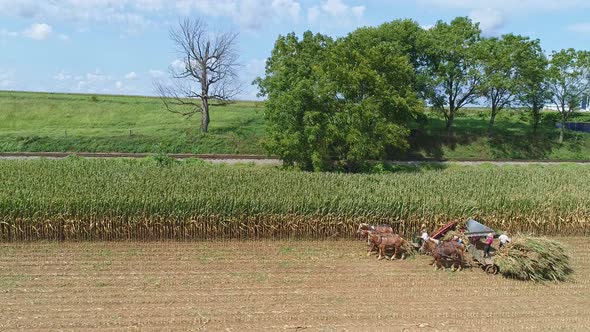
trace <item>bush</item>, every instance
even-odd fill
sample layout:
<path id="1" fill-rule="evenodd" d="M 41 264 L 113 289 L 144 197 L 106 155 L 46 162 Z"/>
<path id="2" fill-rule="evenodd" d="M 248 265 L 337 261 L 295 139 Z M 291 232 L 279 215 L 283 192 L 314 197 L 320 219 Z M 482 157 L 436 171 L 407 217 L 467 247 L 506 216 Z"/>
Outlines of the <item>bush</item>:
<path id="1" fill-rule="evenodd" d="M 177 160 L 163 153 L 159 153 L 149 158 L 156 162 L 159 166 L 164 166 L 162 167 L 170 166 L 178 162 Z"/>
<path id="2" fill-rule="evenodd" d="M 556 123 L 561 121 L 561 117 L 559 113 L 557 112 L 545 112 L 541 113 L 541 122 L 550 126 L 555 126 Z"/>

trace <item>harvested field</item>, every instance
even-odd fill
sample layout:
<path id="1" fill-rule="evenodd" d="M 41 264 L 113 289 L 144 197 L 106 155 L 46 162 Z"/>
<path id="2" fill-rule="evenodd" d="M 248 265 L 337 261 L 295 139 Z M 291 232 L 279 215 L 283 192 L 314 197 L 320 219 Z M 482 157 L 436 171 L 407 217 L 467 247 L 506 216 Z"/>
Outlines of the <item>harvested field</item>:
<path id="1" fill-rule="evenodd" d="M 365 245 L 360 241 L 271 241 L 166 243 L 114 242 L 0 244 L 0 301 L 2 305 L 0 330 L 84 330 L 100 329 L 123 330 L 217 330 L 240 331 L 248 330 L 363 331 L 463 331 L 469 329 L 583 331 L 590 327 L 590 249 L 585 238 L 560 238 L 571 248 L 572 266 L 575 272 L 572 282 L 540 284 L 487 275 L 478 269 L 452 273 L 432 270 L 427 257 L 391 262 L 367 258 Z"/>

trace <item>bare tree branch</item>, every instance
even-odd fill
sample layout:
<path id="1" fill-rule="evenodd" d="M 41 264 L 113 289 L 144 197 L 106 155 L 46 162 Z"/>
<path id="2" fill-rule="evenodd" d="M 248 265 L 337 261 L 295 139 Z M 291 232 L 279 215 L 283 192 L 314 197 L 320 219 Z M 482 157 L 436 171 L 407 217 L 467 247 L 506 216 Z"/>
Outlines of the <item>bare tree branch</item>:
<path id="1" fill-rule="evenodd" d="M 156 89 L 162 100 L 167 111 L 189 117 L 197 113 L 201 113 L 201 130 L 207 133 L 209 122 L 209 102 L 228 103 L 242 92 L 238 76 L 238 59 L 239 55 L 236 47 L 238 34 L 231 32 L 219 33 L 215 34 L 210 32 L 205 22 L 199 19 L 194 20 L 186 19 L 180 21 L 178 28 L 170 30 L 170 38 L 175 45 L 176 51 L 182 62 L 182 68 L 170 68 L 172 83 L 166 86 L 160 83 L 156 83 Z"/>

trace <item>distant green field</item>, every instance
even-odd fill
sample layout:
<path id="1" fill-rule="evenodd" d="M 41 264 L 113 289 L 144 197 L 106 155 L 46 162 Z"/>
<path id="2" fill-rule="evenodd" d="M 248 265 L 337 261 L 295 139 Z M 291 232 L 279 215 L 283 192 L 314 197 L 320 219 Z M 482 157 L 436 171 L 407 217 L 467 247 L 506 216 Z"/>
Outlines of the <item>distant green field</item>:
<path id="1" fill-rule="evenodd" d="M 226 106 L 212 106 L 210 132 L 202 135 L 199 130 L 199 115 L 189 119 L 165 111 L 159 99 L 152 97 L 89 95 L 13 92 L 0 92 L 0 152 L 41 151 L 75 152 L 217 153 L 238 154 L 266 154 L 262 145 L 265 132 L 263 114 L 265 105 L 261 102 L 240 102 Z M 457 115 L 452 136 L 445 133 L 443 120 L 438 114 L 428 113 L 428 121 L 422 126 L 416 125 L 410 141 L 413 149 L 401 158 L 413 159 L 427 157 L 446 158 L 525 159 L 590 159 L 590 134 L 573 132 L 567 132 L 565 144 L 557 144 L 558 132 L 555 127 L 558 113 L 544 111 L 542 123 L 537 134 L 532 134 L 529 113 L 521 111 L 502 111 L 498 116 L 493 134 L 487 134 L 489 110 L 482 108 L 463 110 Z M 576 114 L 574 121 L 590 121 L 590 114 Z"/>
<path id="2" fill-rule="evenodd" d="M 13 92 L 0 92 L 0 151 L 119 152 L 213 153 L 264 154 L 260 141 L 264 134 L 263 117 L 263 105 L 255 102 L 240 102 L 226 106 L 214 106 L 211 110 L 210 134 L 200 134 L 198 115 L 188 119 L 164 110 L 159 98 L 149 97 L 58 94 Z"/>

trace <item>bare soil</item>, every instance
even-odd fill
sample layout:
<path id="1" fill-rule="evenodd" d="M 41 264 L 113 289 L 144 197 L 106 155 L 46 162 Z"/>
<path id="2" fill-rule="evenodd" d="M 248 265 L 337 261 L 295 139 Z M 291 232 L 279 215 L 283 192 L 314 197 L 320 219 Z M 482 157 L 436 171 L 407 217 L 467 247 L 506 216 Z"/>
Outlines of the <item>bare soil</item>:
<path id="1" fill-rule="evenodd" d="M 366 248 L 362 241 L 278 241 L 163 243 L 52 243 L 0 244 L 0 331 L 23 330 L 137 330 L 146 331 L 187 330 L 230 331 L 266 330 L 309 331 L 523 331 L 584 331 L 590 329 L 590 248 L 584 238 L 561 238 L 570 248 L 575 274 L 571 282 L 542 284 L 512 280 L 499 276 L 490 276 L 475 268 L 457 272 L 434 271 L 427 256 L 401 261 L 381 261 L 366 257 Z"/>

